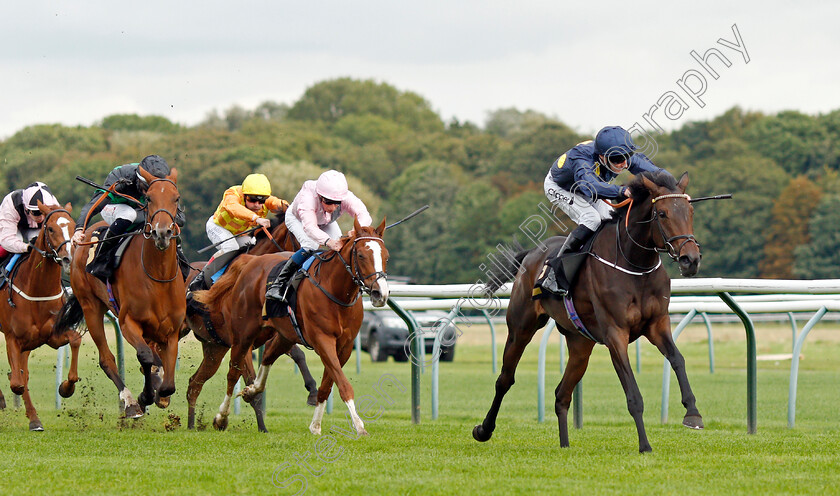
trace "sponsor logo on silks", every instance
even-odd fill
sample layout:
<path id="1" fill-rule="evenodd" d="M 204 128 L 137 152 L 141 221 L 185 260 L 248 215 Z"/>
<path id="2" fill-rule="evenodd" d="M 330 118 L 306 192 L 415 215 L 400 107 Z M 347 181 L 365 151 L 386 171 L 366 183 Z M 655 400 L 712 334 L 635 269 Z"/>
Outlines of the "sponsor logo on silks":
<path id="1" fill-rule="evenodd" d="M 548 194 L 555 198 L 557 200 L 563 201 L 567 203 L 571 204 L 571 197 L 566 195 L 562 194 L 562 190 L 556 190 L 553 188 L 549 188 L 548 190 Z"/>

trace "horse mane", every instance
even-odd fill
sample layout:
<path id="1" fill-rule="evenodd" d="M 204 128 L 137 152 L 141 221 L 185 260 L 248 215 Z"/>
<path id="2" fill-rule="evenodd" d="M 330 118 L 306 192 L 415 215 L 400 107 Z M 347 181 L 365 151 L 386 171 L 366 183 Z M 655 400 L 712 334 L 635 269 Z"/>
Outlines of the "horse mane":
<path id="1" fill-rule="evenodd" d="M 498 257 L 494 260 L 494 264 L 498 270 L 487 272 L 490 280 L 486 282 L 482 290 L 483 294 L 489 296 L 496 292 L 500 287 L 513 278 L 518 271 L 525 257 L 536 248 L 524 249 L 519 240 L 514 237 L 512 249 L 508 249 L 508 254 L 504 256 Z M 517 250 L 513 257 L 507 256 L 513 253 L 513 250 Z"/>
<path id="2" fill-rule="evenodd" d="M 244 254 L 237 257 L 231 264 L 220 279 L 212 286 L 210 290 L 195 292 L 194 299 L 198 302 L 206 305 L 211 312 L 218 311 L 218 306 L 224 299 L 227 294 L 231 292 L 233 287 L 237 281 L 246 263 L 255 257 L 251 255 Z"/>
<path id="3" fill-rule="evenodd" d="M 643 172 L 635 176 L 633 180 L 627 185 L 634 200 L 642 201 L 646 199 L 650 196 L 650 192 L 643 182 L 643 178 L 646 178 L 659 186 L 666 188 L 670 191 L 675 191 L 678 189 L 676 179 L 668 171 L 656 172 L 643 171 Z"/>

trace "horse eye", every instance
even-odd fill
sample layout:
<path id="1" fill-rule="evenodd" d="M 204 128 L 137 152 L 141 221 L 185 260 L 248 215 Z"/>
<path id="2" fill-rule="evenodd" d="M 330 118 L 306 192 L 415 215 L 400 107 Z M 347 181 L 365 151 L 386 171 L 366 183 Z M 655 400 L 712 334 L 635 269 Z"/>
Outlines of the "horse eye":
<path id="1" fill-rule="evenodd" d="M 660 218 L 666 218 L 667 216 L 666 212 L 664 211 L 658 211 L 657 214 Z"/>

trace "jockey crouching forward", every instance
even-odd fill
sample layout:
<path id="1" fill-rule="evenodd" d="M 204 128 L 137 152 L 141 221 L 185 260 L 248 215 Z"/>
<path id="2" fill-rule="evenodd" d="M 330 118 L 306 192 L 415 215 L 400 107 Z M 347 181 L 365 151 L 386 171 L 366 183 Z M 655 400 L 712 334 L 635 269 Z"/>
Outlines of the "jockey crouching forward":
<path id="1" fill-rule="evenodd" d="M 286 302 L 288 290 L 292 276 L 320 245 L 325 245 L 330 249 L 337 251 L 343 246 L 340 240 L 342 233 L 336 221 L 343 212 L 355 217 L 361 226 L 371 226 L 372 219 L 364 203 L 349 190 L 345 176 L 338 171 L 330 170 L 321 174 L 317 181 L 307 180 L 286 212 L 285 221 L 288 230 L 294 234 L 301 247 L 286 263 L 267 291 L 266 298 Z"/>
<path id="2" fill-rule="evenodd" d="M 10 254 L 18 254 L 27 252 L 31 245 L 29 244 L 39 233 L 45 217 L 38 207 L 38 201 L 46 205 L 59 206 L 59 202 L 43 182 L 35 182 L 23 189 L 16 190 L 6 195 L 0 204 L 0 260 L 4 259 Z"/>
<path id="3" fill-rule="evenodd" d="M 86 268 L 88 272 L 104 281 L 112 276 L 116 247 L 131 225 L 146 222 L 144 206 L 147 200 L 146 195 L 149 186 L 137 169 L 142 168 L 157 178 L 166 178 L 170 173 L 170 168 L 164 159 L 157 155 L 148 155 L 139 163 L 124 164 L 113 169 L 106 178 L 103 185 L 106 189 L 115 184 L 115 191 L 138 200 L 141 204 L 136 204 L 118 195 L 102 190 L 97 190 L 89 201 L 82 209 L 78 219 L 76 231 L 73 236 L 73 242 L 75 246 L 83 241 L 88 219 L 99 212 L 109 225 L 108 230 L 100 241 L 100 245 L 97 256 Z M 178 258 L 182 273 L 186 277 L 189 273 L 189 264 L 181 249 L 179 237 L 177 243 Z M 184 211 L 179 204 L 175 217 L 175 223 L 182 228 L 185 222 Z M 107 194 L 106 199 L 101 197 Z"/>
<path id="4" fill-rule="evenodd" d="M 623 170 L 628 170 L 635 175 L 644 171 L 657 172 L 663 170 L 656 166 L 642 153 L 635 153 L 638 148 L 633 142 L 630 133 L 618 126 L 602 128 L 597 134 L 595 140 L 582 142 L 561 155 L 552 165 L 544 181 L 544 191 L 550 201 L 568 215 L 577 226 L 569 235 L 553 261 L 565 254 L 580 250 L 599 227 L 603 221 L 611 217 L 613 208 L 600 199 L 622 200 L 631 196 L 628 187 L 609 184 Z M 536 285 L 552 293 L 563 295 L 567 293 L 569 288 L 559 286 L 554 270 L 546 270 Z"/>
<path id="5" fill-rule="evenodd" d="M 271 185 L 269 180 L 264 174 L 249 174 L 240 185 L 232 186 L 225 191 L 221 202 L 206 224 L 206 233 L 211 242 L 218 247 L 217 251 L 191 283 L 188 289 L 190 292 L 208 289 L 212 283 L 211 277 L 229 263 L 238 255 L 241 247 L 255 244 L 255 236 L 240 234 L 255 226 L 269 228 L 270 222 L 266 217 L 270 211 L 278 215 L 288 206 L 288 202 L 271 195 Z"/>

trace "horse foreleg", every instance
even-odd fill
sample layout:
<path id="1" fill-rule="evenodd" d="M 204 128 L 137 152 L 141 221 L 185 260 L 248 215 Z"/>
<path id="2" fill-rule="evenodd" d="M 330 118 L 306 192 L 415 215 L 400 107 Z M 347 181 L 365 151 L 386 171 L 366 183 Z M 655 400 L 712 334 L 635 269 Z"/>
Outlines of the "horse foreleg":
<path id="1" fill-rule="evenodd" d="M 25 390 L 25 382 L 22 368 L 23 359 L 19 344 L 13 336 L 7 335 L 6 340 L 7 355 L 10 367 L 9 379 L 12 392 L 17 395 L 22 395 Z"/>
<path id="2" fill-rule="evenodd" d="M 202 342 L 203 356 L 201 363 L 195 373 L 190 377 L 187 391 L 188 409 L 188 428 L 193 429 L 195 425 L 195 406 L 204 384 L 208 380 L 216 373 L 221 364 L 222 360 L 229 348 L 208 342 Z"/>
<path id="3" fill-rule="evenodd" d="M 44 429 L 31 400 L 28 386 L 29 380 L 28 359 L 31 351 L 26 351 L 21 354 L 21 359 L 22 375 L 24 383 L 24 390 L 22 396 L 25 407 L 25 413 L 30 422 L 29 423 L 29 431 L 43 431 Z"/>
<path id="4" fill-rule="evenodd" d="M 639 453 L 653 451 L 647 438 L 643 420 L 644 403 L 634 376 L 627 352 L 628 342 L 628 332 L 617 329 L 613 329 L 607 332 L 608 337 L 606 344 L 609 350 L 613 364 L 626 396 L 628 409 L 636 424 L 639 440 Z"/>
<path id="5" fill-rule="evenodd" d="M 474 439 L 480 442 L 486 442 L 491 438 L 496 426 L 496 420 L 504 397 L 515 382 L 515 372 L 524 350 L 531 340 L 537 329 L 545 325 L 545 320 L 540 325 L 535 318 L 523 325 L 508 320 L 508 334 L 503 355 L 503 362 L 501 371 L 495 384 L 495 395 L 491 406 L 482 423 L 475 426 L 472 432 Z M 509 309 L 507 315 L 513 315 Z"/>
<path id="6" fill-rule="evenodd" d="M 244 388 L 241 394 L 246 401 L 251 403 L 257 395 L 264 392 L 269 371 L 273 364 L 279 357 L 288 352 L 293 343 L 278 335 L 276 335 L 267 342 L 260 366 L 253 383 Z"/>
<path id="7" fill-rule="evenodd" d="M 569 352 L 569 358 L 562 378 L 555 390 L 555 410 L 558 420 L 559 435 L 561 447 L 569 447 L 568 422 L 567 418 L 573 391 L 583 376 L 588 366 L 589 359 L 595 342 L 580 336 L 576 335 L 566 339 Z"/>
<path id="8" fill-rule="evenodd" d="M 6 401 L 4 395 L 2 394 L 2 390 L 0 390 L 0 410 L 4 410 L 6 407 Z"/>
<path id="9" fill-rule="evenodd" d="M 228 424 L 228 419 L 230 412 L 230 406 L 235 386 L 242 374 L 241 372 L 244 368 L 245 354 L 250 352 L 250 348 L 234 344 L 231 350 L 229 369 L 227 376 L 227 387 L 225 396 L 217 414 L 214 418 L 213 425 L 217 430 L 225 430 Z"/>
<path id="10" fill-rule="evenodd" d="M 67 380 L 63 381 L 59 388 L 59 394 L 64 398 L 69 398 L 74 394 L 75 388 L 75 383 L 79 381 L 78 370 L 78 359 L 79 351 L 82 339 L 80 334 L 74 330 L 68 330 L 61 335 L 57 335 L 53 334 L 48 341 L 48 345 L 55 349 L 59 349 L 63 346 L 69 343 L 71 352 L 71 364 L 68 373 Z"/>
<path id="11" fill-rule="evenodd" d="M 123 335 L 126 340 L 136 351 L 136 357 L 141 366 L 144 377 L 144 383 L 143 390 L 138 397 L 137 400 L 143 410 L 147 406 L 153 404 L 155 392 L 153 388 L 152 371 L 152 367 L 154 363 L 154 353 L 150 347 L 143 338 L 143 330 L 141 324 L 135 320 L 130 315 L 126 315 L 120 324 Z"/>
<path id="12" fill-rule="evenodd" d="M 299 369 L 304 380 L 305 387 L 309 393 L 307 400 L 307 404 L 314 407 L 317 403 L 317 393 L 318 389 L 317 384 L 314 378 L 311 374 L 306 363 L 305 354 L 296 344 L 289 350 L 288 354 L 293 360 Z"/>
<path id="13" fill-rule="evenodd" d="M 674 343 L 670 330 L 670 321 L 667 314 L 658 324 L 647 338 L 666 357 L 675 373 L 678 381 L 681 393 L 681 401 L 686 410 L 686 414 L 683 420 L 683 426 L 695 429 L 704 429 L 702 418 L 696 406 L 696 399 L 691 389 L 687 375 L 684 358 Z"/>
<path id="14" fill-rule="evenodd" d="M 157 406 L 161 408 L 165 408 L 169 406 L 171 396 L 175 391 L 175 371 L 178 355 L 178 331 L 174 329 L 169 335 L 168 342 L 161 346 L 160 349 L 163 376 L 161 384 L 155 393 L 154 401 Z M 161 372 L 159 367 L 158 373 Z"/>
<path id="15" fill-rule="evenodd" d="M 326 400 L 330 395 L 332 381 L 338 386 L 340 396 L 347 406 L 353 426 L 356 431 L 357 436 L 368 435 L 364 427 L 364 423 L 356 411 L 354 400 L 354 391 L 349 381 L 343 373 L 342 365 L 346 362 L 353 348 L 345 345 L 338 349 L 336 340 L 322 335 L 320 339 L 316 339 L 314 346 L 320 357 L 325 368 L 324 379 L 318 393 L 318 399 L 319 403 L 316 407 L 316 412 L 321 406 L 321 402 Z M 310 427 L 310 431 L 316 434 L 320 434 L 320 421 L 316 427 L 314 417 L 313 423 Z"/>
<path id="16" fill-rule="evenodd" d="M 309 429 L 312 434 L 319 435 L 321 434 L 321 426 L 326 406 L 326 402 L 332 390 L 333 380 L 327 369 L 325 368 L 322 378 L 321 384 L 318 390 L 318 399 Z"/>

